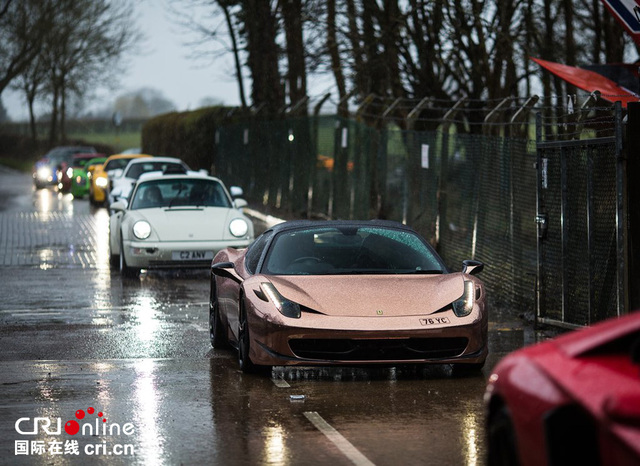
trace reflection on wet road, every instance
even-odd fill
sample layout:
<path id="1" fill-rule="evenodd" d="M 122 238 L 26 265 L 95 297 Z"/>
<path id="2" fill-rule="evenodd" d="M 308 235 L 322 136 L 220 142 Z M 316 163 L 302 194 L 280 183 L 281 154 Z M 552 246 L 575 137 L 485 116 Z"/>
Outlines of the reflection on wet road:
<path id="1" fill-rule="evenodd" d="M 450 366 L 379 368 L 275 368 L 271 378 L 240 373 L 233 350 L 212 350 L 208 342 L 208 271 L 172 271 L 143 273 L 139 279 L 124 279 L 109 266 L 108 211 L 50 189 L 32 190 L 30 177 L 0 168 L 0 348 L 0 464 L 66 464 L 72 460 L 88 464 L 277 464 L 382 464 L 485 465 L 484 418 L 482 400 L 487 374 L 501 356 L 533 339 L 531 332 L 516 322 L 490 322 L 490 357 L 483 375 L 464 378 L 453 377 Z M 65 430 L 71 420 L 86 430 L 72 435 Z M 52 429 L 46 428 L 36 417 L 47 419 Z M 54 433 L 59 419 L 61 430 Z"/>

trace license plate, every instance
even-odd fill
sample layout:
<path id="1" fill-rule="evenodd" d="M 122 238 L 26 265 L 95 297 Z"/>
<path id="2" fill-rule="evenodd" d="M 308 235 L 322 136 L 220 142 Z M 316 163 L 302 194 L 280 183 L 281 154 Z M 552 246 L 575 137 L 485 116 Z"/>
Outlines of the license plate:
<path id="1" fill-rule="evenodd" d="M 178 261 L 186 261 L 209 260 L 213 260 L 213 251 L 172 251 L 172 259 Z"/>

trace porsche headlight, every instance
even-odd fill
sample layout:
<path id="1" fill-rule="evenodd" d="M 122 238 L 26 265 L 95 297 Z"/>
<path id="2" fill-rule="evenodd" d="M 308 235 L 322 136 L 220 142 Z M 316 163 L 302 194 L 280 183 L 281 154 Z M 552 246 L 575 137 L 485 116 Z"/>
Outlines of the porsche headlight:
<path id="1" fill-rule="evenodd" d="M 300 318 L 301 314 L 300 305 L 283 297 L 271 283 L 261 283 L 261 288 L 264 293 L 280 313 L 287 317 L 294 318 Z"/>
<path id="2" fill-rule="evenodd" d="M 248 231 L 248 223 L 243 219 L 237 218 L 232 220 L 229 225 L 229 229 L 232 235 L 236 237 L 242 237 L 246 235 Z"/>
<path id="3" fill-rule="evenodd" d="M 133 232 L 136 238 L 141 239 L 145 239 L 149 237 L 151 232 L 151 228 L 150 224 L 146 221 L 141 220 L 137 222 L 133 225 Z"/>
<path id="4" fill-rule="evenodd" d="M 101 188 L 105 188 L 108 184 L 108 182 L 107 178 L 103 177 L 98 177 L 95 182 L 96 185 Z"/>
<path id="5" fill-rule="evenodd" d="M 463 317 L 469 315 L 473 308 L 475 300 L 475 284 L 471 281 L 464 281 L 464 290 L 463 294 L 457 301 L 453 302 L 453 308 L 455 315 L 459 317 Z"/>

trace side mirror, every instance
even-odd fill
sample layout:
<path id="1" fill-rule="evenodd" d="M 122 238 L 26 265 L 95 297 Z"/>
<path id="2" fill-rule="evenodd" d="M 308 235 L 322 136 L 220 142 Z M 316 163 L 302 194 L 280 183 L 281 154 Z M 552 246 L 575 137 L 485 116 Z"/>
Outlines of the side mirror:
<path id="1" fill-rule="evenodd" d="M 237 274 L 234 268 L 234 264 L 231 262 L 219 262 L 211 265 L 211 274 L 224 278 L 227 278 L 239 283 L 243 281 L 241 277 Z"/>
<path id="2" fill-rule="evenodd" d="M 113 170 L 108 172 L 108 175 L 113 178 L 118 178 L 122 176 L 124 171 L 123 169 L 115 169 Z"/>
<path id="3" fill-rule="evenodd" d="M 123 201 L 119 200 L 110 205 L 110 209 L 113 211 L 118 212 L 122 212 L 126 210 L 127 206 L 127 204 Z"/>
<path id="4" fill-rule="evenodd" d="M 237 186 L 231 186 L 230 189 L 230 193 L 233 198 L 235 198 L 242 197 L 244 194 L 243 189 Z"/>
<path id="5" fill-rule="evenodd" d="M 248 202 L 244 199 L 240 198 L 236 198 L 234 201 L 234 204 L 237 209 L 240 209 L 247 206 L 248 204 Z"/>
<path id="6" fill-rule="evenodd" d="M 474 275 L 481 272 L 484 267 L 484 263 L 474 260 L 463 260 L 463 267 L 462 272 L 470 275 Z"/>

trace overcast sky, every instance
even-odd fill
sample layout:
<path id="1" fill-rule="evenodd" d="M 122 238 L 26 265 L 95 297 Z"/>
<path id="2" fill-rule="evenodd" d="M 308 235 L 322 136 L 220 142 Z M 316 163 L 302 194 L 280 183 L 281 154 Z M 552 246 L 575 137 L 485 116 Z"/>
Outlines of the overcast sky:
<path id="1" fill-rule="evenodd" d="M 101 107 L 114 102 L 117 96 L 146 87 L 157 89 L 181 111 L 198 108 L 202 98 L 211 97 L 227 105 L 238 105 L 240 101 L 236 82 L 233 76 L 232 62 L 228 59 L 220 59 L 215 65 L 189 59 L 189 49 L 184 44 L 188 38 L 184 30 L 177 26 L 167 11 L 165 0 L 136 0 L 135 5 L 137 12 L 136 22 L 147 38 L 138 55 L 128 57 L 128 65 L 121 79 L 119 88 L 113 91 L 100 92 L 97 100 L 92 107 Z M 2 94 L 3 103 L 12 119 L 19 120 L 26 119 L 28 115 L 26 105 L 19 94 L 6 90 Z"/>

